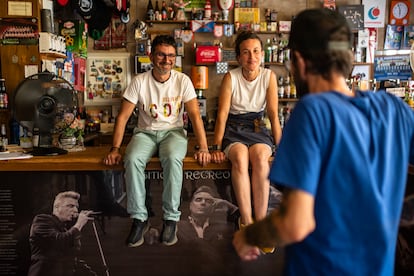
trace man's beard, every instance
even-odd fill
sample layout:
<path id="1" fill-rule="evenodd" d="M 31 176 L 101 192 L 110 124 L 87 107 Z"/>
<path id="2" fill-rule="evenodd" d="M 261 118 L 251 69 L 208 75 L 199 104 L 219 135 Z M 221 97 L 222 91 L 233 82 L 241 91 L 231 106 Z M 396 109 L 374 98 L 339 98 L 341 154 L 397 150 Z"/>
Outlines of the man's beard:
<path id="1" fill-rule="evenodd" d="M 294 76 L 294 80 L 296 88 L 297 97 L 300 98 L 308 94 L 309 94 L 309 87 L 307 83 L 307 82 L 301 79 L 298 73 L 295 72 L 298 70 L 295 70 Z"/>

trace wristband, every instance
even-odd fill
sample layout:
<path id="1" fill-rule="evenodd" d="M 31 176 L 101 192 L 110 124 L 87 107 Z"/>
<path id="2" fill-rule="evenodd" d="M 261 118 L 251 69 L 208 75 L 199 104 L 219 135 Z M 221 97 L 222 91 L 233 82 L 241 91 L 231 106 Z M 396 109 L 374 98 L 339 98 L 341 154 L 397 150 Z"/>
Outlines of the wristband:
<path id="1" fill-rule="evenodd" d="M 120 149 L 119 147 L 112 146 L 110 150 L 110 152 L 111 152 L 116 149 L 119 153 Z"/>

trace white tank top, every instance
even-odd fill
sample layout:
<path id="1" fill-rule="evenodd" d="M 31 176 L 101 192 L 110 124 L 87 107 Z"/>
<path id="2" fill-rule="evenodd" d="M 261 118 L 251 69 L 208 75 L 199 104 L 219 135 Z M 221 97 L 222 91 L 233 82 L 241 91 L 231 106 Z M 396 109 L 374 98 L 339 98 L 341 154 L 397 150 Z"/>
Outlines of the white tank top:
<path id="1" fill-rule="evenodd" d="M 248 81 L 243 77 L 242 73 L 242 69 L 243 68 L 239 67 L 229 71 L 231 77 L 232 85 L 232 98 L 229 113 L 234 114 L 242 114 L 252 112 L 259 112 L 264 110 L 266 106 L 266 96 L 269 85 L 271 73 L 270 69 L 259 67 L 259 73 L 256 79 L 252 81 Z"/>

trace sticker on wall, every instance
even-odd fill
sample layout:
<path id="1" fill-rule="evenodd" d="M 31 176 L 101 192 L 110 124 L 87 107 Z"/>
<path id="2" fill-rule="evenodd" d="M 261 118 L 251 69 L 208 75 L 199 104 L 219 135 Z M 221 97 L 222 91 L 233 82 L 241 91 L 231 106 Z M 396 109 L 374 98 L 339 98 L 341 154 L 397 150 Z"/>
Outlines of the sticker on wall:
<path id="1" fill-rule="evenodd" d="M 216 65 L 216 70 L 217 74 L 224 74 L 228 72 L 228 63 L 226 62 L 217 62 Z"/>
<path id="2" fill-rule="evenodd" d="M 224 29 L 224 35 L 227 37 L 231 37 L 234 33 L 234 25 L 232 24 L 225 24 L 223 25 Z"/>
<path id="3" fill-rule="evenodd" d="M 214 36 L 218 38 L 222 37 L 223 35 L 223 25 L 215 25 L 214 28 Z"/>

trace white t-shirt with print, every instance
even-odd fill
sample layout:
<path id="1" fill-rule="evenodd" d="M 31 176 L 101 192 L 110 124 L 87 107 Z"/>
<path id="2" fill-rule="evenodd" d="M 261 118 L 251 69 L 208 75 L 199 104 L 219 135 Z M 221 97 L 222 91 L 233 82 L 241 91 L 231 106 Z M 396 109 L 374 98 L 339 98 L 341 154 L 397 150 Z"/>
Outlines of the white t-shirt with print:
<path id="1" fill-rule="evenodd" d="M 123 94 L 123 98 L 137 105 L 139 111 L 138 120 L 138 128 L 148 130 L 166 130 L 179 127 L 183 127 L 183 119 L 184 103 L 196 98 L 195 89 L 189 77 L 183 73 L 172 70 L 169 79 L 163 83 L 156 81 L 152 75 L 152 70 L 136 75 Z"/>

